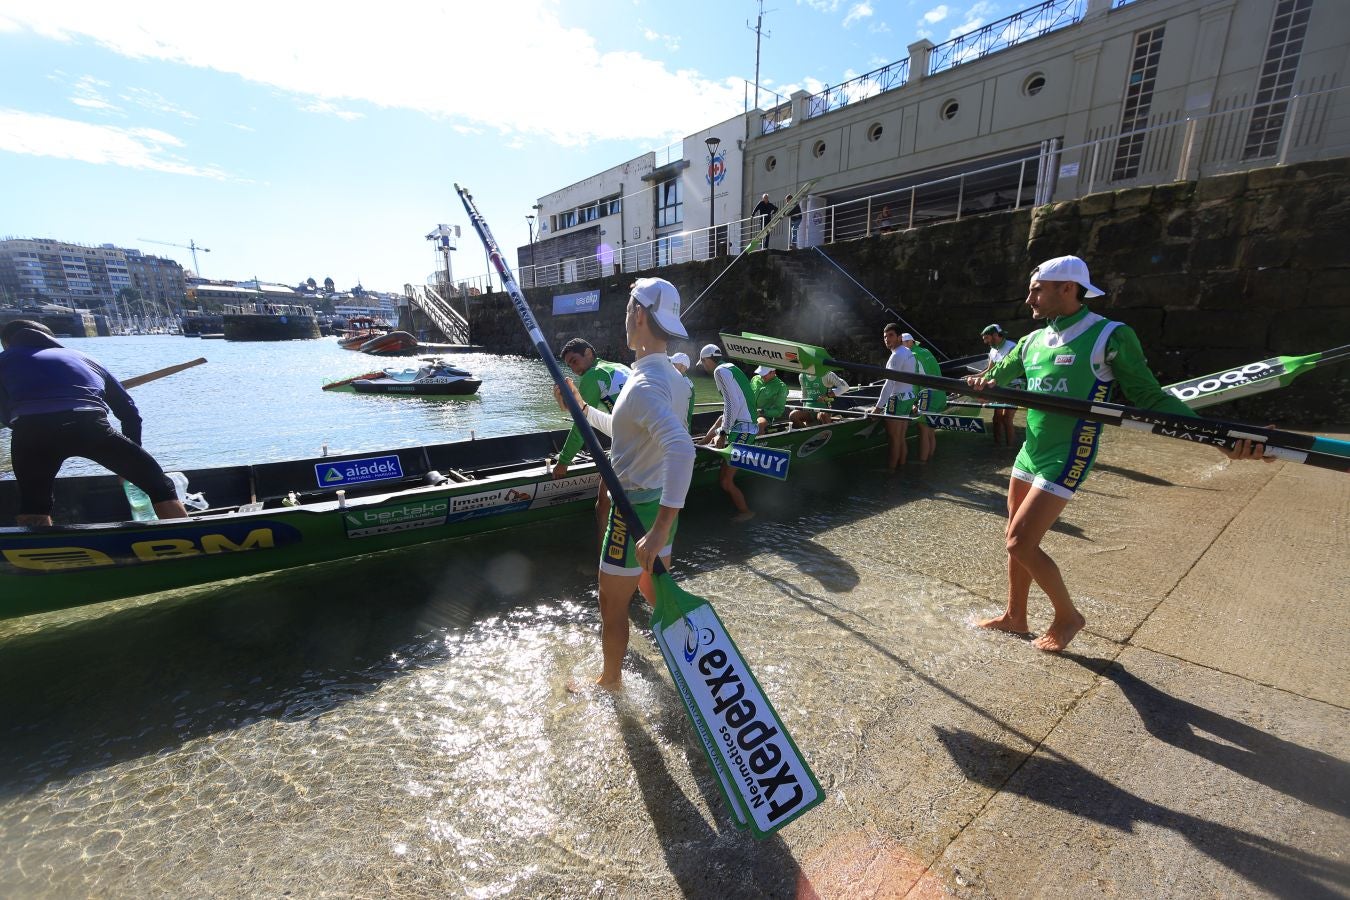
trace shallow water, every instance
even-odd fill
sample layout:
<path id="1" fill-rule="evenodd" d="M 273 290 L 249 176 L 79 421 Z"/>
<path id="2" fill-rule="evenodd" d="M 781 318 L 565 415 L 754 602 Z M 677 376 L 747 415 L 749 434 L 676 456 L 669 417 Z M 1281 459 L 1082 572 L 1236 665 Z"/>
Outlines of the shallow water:
<path id="1" fill-rule="evenodd" d="M 623 696 L 570 695 L 564 684 L 599 670 L 591 522 L 584 517 L 504 535 L 433 545 L 314 568 L 0 624 L 0 891 L 9 896 L 132 895 L 479 896 L 780 896 L 793 893 L 798 865 L 779 838 L 757 845 L 731 827 L 718 789 L 648 634 L 645 605 L 633 604 L 634 634 Z M 864 456 L 822 471 L 794 474 L 793 491 L 756 483 L 750 495 L 761 516 L 749 529 L 728 525 L 726 501 L 714 490 L 698 493 L 681 519 L 677 571 L 683 585 L 713 601 L 829 790 L 848 779 L 860 749 L 858 713 L 929 671 L 971 662 L 951 657 L 950 624 L 965 615 L 964 592 L 916 572 L 907 563 L 941 522 L 939 495 L 989 512 L 997 528 L 1001 484 L 949 486 L 941 465 L 888 481 L 870 470 L 879 462 Z M 877 514 L 904 503 L 917 528 L 901 550 Z M 919 659 L 876 635 L 932 633 Z M 689 856 L 681 847 L 742 847 L 735 872 L 705 851 Z"/>

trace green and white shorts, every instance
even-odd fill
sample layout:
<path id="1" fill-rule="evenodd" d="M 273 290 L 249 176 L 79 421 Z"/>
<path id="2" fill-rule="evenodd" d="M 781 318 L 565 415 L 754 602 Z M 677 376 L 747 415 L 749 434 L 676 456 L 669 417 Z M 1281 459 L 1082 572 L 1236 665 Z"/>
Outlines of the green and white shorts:
<path id="1" fill-rule="evenodd" d="M 603 572 L 616 575 L 639 576 L 643 571 L 636 558 L 636 543 L 617 505 L 612 503 L 603 542 L 599 568 Z M 659 490 L 630 493 L 630 500 L 645 530 L 652 526 L 660 510 Z M 672 526 L 667 544 L 658 555 L 665 558 L 672 553 L 674 539 L 678 526 L 678 518 Z M 635 499 L 643 496 L 653 497 L 646 500 Z"/>
<path id="2" fill-rule="evenodd" d="M 915 398 L 912 393 L 904 395 L 897 394 L 890 397 L 883 412 L 889 415 L 906 416 L 912 415 L 915 403 Z"/>

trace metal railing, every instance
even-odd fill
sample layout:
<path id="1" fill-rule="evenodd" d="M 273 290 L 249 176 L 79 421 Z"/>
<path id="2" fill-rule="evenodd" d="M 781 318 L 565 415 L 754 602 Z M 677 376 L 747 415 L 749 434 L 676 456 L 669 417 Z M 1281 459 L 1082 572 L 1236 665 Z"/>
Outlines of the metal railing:
<path id="1" fill-rule="evenodd" d="M 811 119 L 853 103 L 902 86 L 909 80 L 910 61 L 907 57 L 834 86 L 828 86 L 821 92 L 811 95 L 807 100 L 805 118 Z"/>
<path id="2" fill-rule="evenodd" d="M 1009 48 L 1075 23 L 1082 19 L 1086 0 L 1045 0 L 1043 2 L 933 47 L 929 54 L 928 76 Z"/>
<path id="3" fill-rule="evenodd" d="M 432 285 L 416 286 L 410 284 L 405 286 L 405 292 L 412 307 L 421 310 L 449 342 L 465 344 L 470 343 L 469 323 Z"/>
<path id="4" fill-rule="evenodd" d="M 1083 196 L 1104 189 L 1116 189 L 1177 181 L 1318 157 L 1319 147 L 1329 132 L 1350 138 L 1350 86 L 1324 87 L 1327 78 L 1304 83 L 1283 109 L 1283 129 L 1277 151 L 1261 158 L 1246 158 L 1247 133 L 1254 110 L 1270 111 L 1271 103 L 1247 104 L 1244 94 L 1221 103 L 1219 111 L 1190 117 L 1175 109 L 1153 117 L 1157 124 L 1119 134 L 1109 127 L 1097 129 L 1085 143 L 1063 148 L 1057 138 L 1046 140 L 1020 158 L 803 212 L 796 225 L 786 218 L 767 236 L 766 247 L 777 250 L 829 244 L 977 215 Z M 666 235 L 654 241 L 612 249 L 604 247 L 589 255 L 521 269 L 518 276 L 523 286 L 550 286 L 741 253 L 764 224 L 760 217 L 751 217 L 716 226 Z M 1113 177 L 1118 147 L 1137 147 L 1142 142 L 1138 171 L 1129 178 Z M 491 290 L 489 275 L 461 282 Z"/>

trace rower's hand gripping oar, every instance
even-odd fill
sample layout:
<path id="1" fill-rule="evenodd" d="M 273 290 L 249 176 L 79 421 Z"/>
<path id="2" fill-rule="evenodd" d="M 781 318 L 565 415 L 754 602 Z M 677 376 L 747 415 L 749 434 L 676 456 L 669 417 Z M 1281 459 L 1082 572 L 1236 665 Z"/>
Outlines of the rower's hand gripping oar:
<path id="1" fill-rule="evenodd" d="M 749 826 L 755 837 L 764 838 L 823 801 L 825 793 L 710 603 L 679 588 L 656 557 L 652 578 L 657 595 L 652 630 L 738 827 Z M 525 329 L 554 381 L 633 540 L 641 537 L 645 530 L 555 359 L 526 300 L 487 225 L 468 192 L 457 184 L 455 188 Z"/>
<path id="2" fill-rule="evenodd" d="M 819 375 L 830 369 L 845 369 L 953 392 L 962 392 L 1040 410 L 1231 450 L 1241 439 L 1262 443 L 1267 456 L 1339 471 L 1350 471 L 1350 442 L 1251 425 L 1190 417 L 1110 403 L 1100 403 L 1053 395 L 996 387 L 974 388 L 964 381 L 914 372 L 899 373 L 879 366 L 834 359 L 822 348 L 755 334 L 720 335 L 727 355 L 787 370 Z"/>

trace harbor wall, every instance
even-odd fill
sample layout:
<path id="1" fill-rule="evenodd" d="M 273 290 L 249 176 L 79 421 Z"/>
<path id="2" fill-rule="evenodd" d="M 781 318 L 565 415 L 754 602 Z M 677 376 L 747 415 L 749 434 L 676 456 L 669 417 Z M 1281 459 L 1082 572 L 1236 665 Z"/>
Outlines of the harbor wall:
<path id="1" fill-rule="evenodd" d="M 886 355 L 880 340 L 881 326 L 897 316 L 942 358 L 984 352 L 978 332 L 996 321 L 1015 339 L 1035 328 L 1023 301 L 1030 268 L 1044 259 L 1073 252 L 1088 260 L 1094 282 L 1108 293 L 1090 307 L 1137 330 L 1152 367 L 1164 383 L 1278 355 L 1298 355 L 1350 343 L 1350 159 L 1343 158 L 1091 195 L 1077 200 L 996 213 L 821 248 L 748 254 L 729 267 L 729 257 L 526 291 L 536 315 L 555 352 L 571 336 L 587 337 L 603 358 L 628 359 L 622 325 L 628 287 L 637 276 L 660 275 L 681 289 L 691 340 L 675 348 L 692 353 L 722 330 L 744 330 L 820 343 L 839 357 L 881 363 Z M 1350 424 L 1350 364 L 1304 375 L 1293 387 L 1211 410 L 1211 415 L 1305 426 Z M 495 352 L 529 355 L 534 351 L 504 295 L 489 294 L 469 302 L 473 340 Z M 553 297 L 590 290 L 600 292 L 597 311 L 554 316 Z M 695 300 L 720 275 L 705 297 Z"/>

